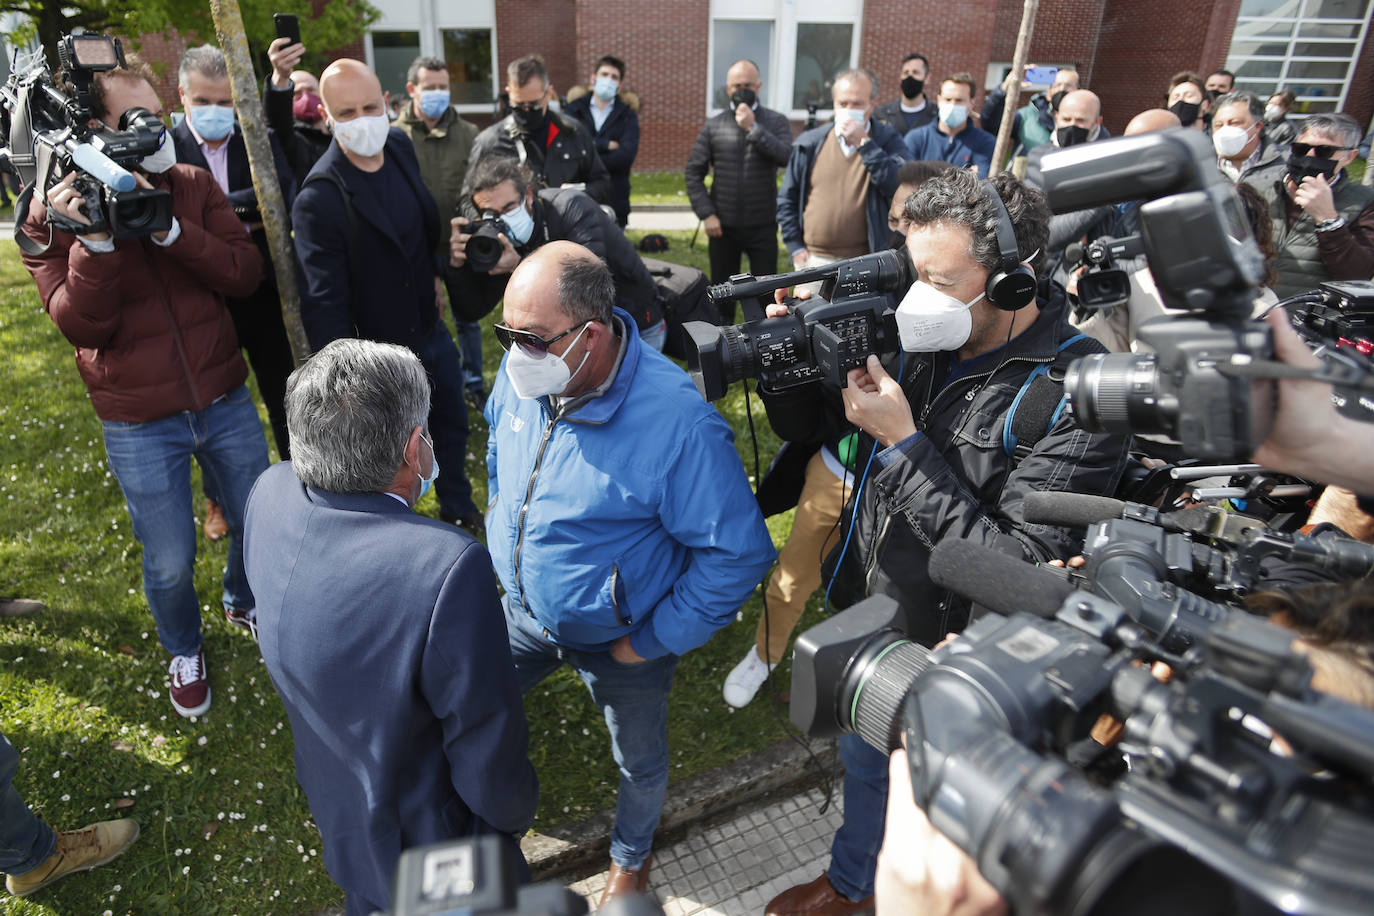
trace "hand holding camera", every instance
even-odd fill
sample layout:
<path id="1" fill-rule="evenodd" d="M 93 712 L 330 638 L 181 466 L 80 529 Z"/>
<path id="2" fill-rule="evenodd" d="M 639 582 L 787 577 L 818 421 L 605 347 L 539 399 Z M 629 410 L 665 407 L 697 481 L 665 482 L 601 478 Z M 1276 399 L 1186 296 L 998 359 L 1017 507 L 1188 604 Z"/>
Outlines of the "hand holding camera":
<path id="1" fill-rule="evenodd" d="M 508 238 L 504 221 L 498 218 L 486 218 L 473 221 L 461 216 L 451 219 L 450 264 L 457 269 L 467 264 L 475 271 L 492 275 L 510 274 L 520 262 L 521 257 Z"/>

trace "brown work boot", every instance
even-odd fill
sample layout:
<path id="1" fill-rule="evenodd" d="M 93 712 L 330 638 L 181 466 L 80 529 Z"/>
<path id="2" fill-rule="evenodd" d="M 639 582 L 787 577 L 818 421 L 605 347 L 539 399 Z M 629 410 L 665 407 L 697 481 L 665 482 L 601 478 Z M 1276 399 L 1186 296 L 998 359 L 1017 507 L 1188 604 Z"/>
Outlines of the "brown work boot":
<path id="1" fill-rule="evenodd" d="M 874 910 L 874 899 L 871 895 L 859 901 L 851 901 L 836 890 L 830 882 L 827 875 L 823 873 L 820 877 L 809 883 L 793 887 L 776 896 L 766 906 L 766 916 L 842 916 Z"/>
<path id="2" fill-rule="evenodd" d="M 610 899 L 628 893 L 647 893 L 648 877 L 652 861 L 652 854 L 637 868 L 625 868 L 612 862 L 607 878 L 606 885 L 598 903 L 598 909 L 603 908 Z"/>
<path id="3" fill-rule="evenodd" d="M 7 878 L 6 887 L 10 894 L 19 897 L 29 895 L 71 873 L 89 870 L 109 862 L 124 852 L 139 836 L 139 825 L 133 820 L 127 818 L 96 823 L 79 830 L 58 833 L 55 850 L 37 869 L 19 876 L 12 875 Z"/>
<path id="4" fill-rule="evenodd" d="M 229 528 L 220 506 L 216 501 L 207 499 L 205 518 L 203 525 L 203 531 L 206 538 L 211 541 L 217 541 L 223 538 L 228 532 Z"/>

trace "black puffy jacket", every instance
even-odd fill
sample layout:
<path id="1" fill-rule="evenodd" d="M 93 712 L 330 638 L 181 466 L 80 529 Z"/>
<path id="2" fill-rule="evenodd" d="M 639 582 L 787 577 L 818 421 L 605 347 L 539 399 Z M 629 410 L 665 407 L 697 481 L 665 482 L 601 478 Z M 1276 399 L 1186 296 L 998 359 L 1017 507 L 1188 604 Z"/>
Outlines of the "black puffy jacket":
<path id="1" fill-rule="evenodd" d="M 970 373 L 941 388 L 953 354 L 906 354 L 901 382 L 922 431 L 909 448 L 869 459 L 877 443 L 861 431 L 856 456 L 856 478 L 863 481 L 851 535 L 852 498 L 839 522 L 849 544 L 842 559 L 837 551 L 826 561 L 826 580 L 838 562 L 837 577 L 830 593 L 831 604 L 843 608 L 869 595 L 884 594 L 896 598 L 906 612 L 912 638 L 928 646 L 963 628 L 969 616 L 967 603 L 934 585 L 928 574 L 929 552 L 945 538 L 965 538 L 1037 562 L 1077 554 L 1081 542 L 1067 529 L 1030 524 L 1022 518 L 1022 501 L 1028 492 L 1041 490 L 1113 495 L 1128 461 L 1129 437 L 1087 433 L 1066 412 L 1023 458 L 1015 462 L 1004 449 L 1003 434 L 1007 412 L 1033 368 L 1055 361 L 1059 344 L 1078 333 L 1066 321 L 1063 291 L 1056 287 L 1052 300 L 1041 299 L 1041 315 L 1029 329 L 1013 338 L 1001 355 L 990 355 Z M 803 440 L 834 432 L 847 425 L 837 392 L 816 386 L 763 396 L 771 423 L 782 438 Z M 1106 352 L 1100 343 L 1088 339 L 1072 346 L 1072 353 Z M 893 357 L 886 368 L 896 376 L 899 362 Z"/>
<path id="2" fill-rule="evenodd" d="M 736 124 L 733 110 L 727 110 L 709 119 L 703 126 L 690 154 L 684 173 L 687 193 L 693 210 L 701 220 L 713 214 L 727 227 L 754 227 L 776 222 L 777 171 L 788 164 L 792 147 L 790 122 L 783 114 L 760 106 L 755 111 L 755 123 L 747 132 Z M 714 170 L 714 179 L 709 193 L 704 182 L 707 172 Z"/>

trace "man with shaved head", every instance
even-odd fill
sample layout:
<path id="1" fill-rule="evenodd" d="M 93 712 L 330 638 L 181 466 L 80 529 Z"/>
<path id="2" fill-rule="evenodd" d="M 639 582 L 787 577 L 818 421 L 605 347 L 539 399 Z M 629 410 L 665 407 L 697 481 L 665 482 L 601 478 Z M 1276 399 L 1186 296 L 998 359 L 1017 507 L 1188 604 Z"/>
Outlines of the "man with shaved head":
<path id="1" fill-rule="evenodd" d="M 477 534 L 482 531 L 482 517 L 472 500 L 472 490 L 465 474 L 467 415 L 463 395 L 464 375 L 456 349 L 440 315 L 441 266 L 435 252 L 440 241 L 438 207 L 422 181 L 413 145 L 400 130 L 391 128 L 377 75 L 357 60 L 341 59 L 330 64 L 319 81 L 325 114 L 334 140 L 306 177 L 292 210 L 300 278 L 302 319 L 313 350 L 344 336 L 405 345 L 422 360 L 433 388 L 428 424 L 438 462 L 445 470 L 435 483 L 440 518 Z"/>
<path id="2" fill-rule="evenodd" d="M 523 259 L 509 278 L 496 336 L 507 352 L 488 401 L 489 549 L 504 590 L 506 624 L 520 688 L 524 693 L 567 662 L 582 678 L 609 726 L 613 757 L 621 773 L 608 879 L 601 900 L 647 888 L 652 846 L 668 781 L 667 701 L 677 660 L 730 622 L 772 562 L 774 551 L 727 426 L 679 367 L 641 342 L 631 315 L 615 307 L 615 286 L 610 271 L 591 251 L 570 241 L 550 241 Z"/>

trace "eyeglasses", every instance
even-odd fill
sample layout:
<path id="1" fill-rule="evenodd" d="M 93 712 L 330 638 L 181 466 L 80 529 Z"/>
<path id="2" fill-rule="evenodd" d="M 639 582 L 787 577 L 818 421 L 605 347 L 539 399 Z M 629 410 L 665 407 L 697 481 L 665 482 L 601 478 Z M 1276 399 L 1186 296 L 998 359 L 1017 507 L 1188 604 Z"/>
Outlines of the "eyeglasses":
<path id="1" fill-rule="evenodd" d="M 1331 158 L 1334 153 L 1354 149 L 1354 147 L 1323 144 L 1313 144 L 1294 142 L 1290 145 L 1292 153 L 1299 157 L 1306 157 L 1310 151 L 1315 151 L 1317 156 L 1323 158 Z"/>
<path id="2" fill-rule="evenodd" d="M 573 326 L 561 333 L 547 339 L 542 338 L 532 332 L 510 328 L 501 324 L 493 325 L 498 342 L 508 352 L 515 343 L 532 356 L 541 357 L 546 354 L 552 344 L 595 319 L 588 319 Z"/>

